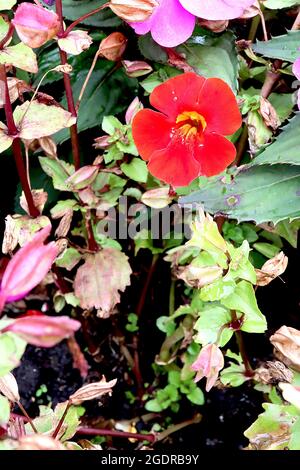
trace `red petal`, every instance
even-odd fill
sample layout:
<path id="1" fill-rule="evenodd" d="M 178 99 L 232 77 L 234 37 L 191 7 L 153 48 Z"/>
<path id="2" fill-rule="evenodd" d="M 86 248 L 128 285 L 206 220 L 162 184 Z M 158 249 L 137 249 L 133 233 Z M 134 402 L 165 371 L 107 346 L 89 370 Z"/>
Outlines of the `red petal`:
<path id="1" fill-rule="evenodd" d="M 180 113 L 184 111 L 190 111 L 197 110 L 197 104 L 203 86 L 206 80 L 192 72 L 188 72 L 167 80 L 167 81 L 156 87 L 150 96 L 150 101 L 151 105 L 171 118 L 175 120 Z"/>
<path id="2" fill-rule="evenodd" d="M 132 127 L 133 139 L 140 155 L 144 160 L 148 160 L 155 151 L 163 149 L 170 143 L 172 124 L 165 116 L 160 113 L 147 109 L 143 109 L 137 113 L 133 120 Z"/>
<path id="3" fill-rule="evenodd" d="M 242 123 L 242 120 L 235 96 L 230 88 L 223 80 L 216 78 L 211 78 L 206 80 L 201 90 L 201 93 L 199 97 L 199 104 L 196 109 L 201 115 L 203 115 L 207 123 L 207 131 L 223 135 L 231 135 L 239 129 Z"/>
<path id="4" fill-rule="evenodd" d="M 214 134 L 205 133 L 203 137 L 203 145 L 197 147 L 197 152 L 195 152 L 195 156 L 200 164 L 201 170 L 201 175 L 206 176 L 213 176 L 218 174 L 222 172 L 234 161 L 236 154 L 236 148 L 229 140 L 222 136 Z"/>
<path id="5" fill-rule="evenodd" d="M 150 173 L 159 179 L 175 187 L 186 186 L 198 176 L 200 172 L 200 165 L 193 156 L 194 150 L 194 146 L 187 141 L 174 137 L 168 147 L 153 154 L 149 162 L 148 167 Z"/>

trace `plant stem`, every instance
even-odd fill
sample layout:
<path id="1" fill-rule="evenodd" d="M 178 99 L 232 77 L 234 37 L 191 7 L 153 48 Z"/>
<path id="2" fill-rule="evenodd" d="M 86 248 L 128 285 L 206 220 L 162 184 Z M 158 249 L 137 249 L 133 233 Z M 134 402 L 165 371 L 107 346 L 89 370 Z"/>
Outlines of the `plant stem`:
<path id="1" fill-rule="evenodd" d="M 135 312 L 137 316 L 140 316 L 144 307 L 145 302 L 148 290 L 150 284 L 155 270 L 156 264 L 158 260 L 158 254 L 154 254 L 152 260 L 151 265 L 145 282 L 143 287 L 139 301 Z"/>
<path id="2" fill-rule="evenodd" d="M 95 239 L 93 231 L 92 222 L 92 214 L 90 209 L 89 208 L 86 212 L 85 219 L 85 223 L 87 232 L 88 242 L 88 248 L 90 251 L 95 252 L 99 251 L 99 247 Z"/>
<path id="3" fill-rule="evenodd" d="M 95 9 L 77 19 L 72 23 L 68 26 L 68 28 L 64 31 L 60 37 L 65 37 L 73 30 L 75 26 L 91 16 L 95 14 L 108 7 L 109 5 L 109 3 L 107 3 L 103 5 L 102 6 Z"/>
<path id="4" fill-rule="evenodd" d="M 80 167 L 80 156 L 79 145 L 77 124 L 75 122 L 70 128 L 70 132 L 72 149 L 74 165 L 77 171 Z M 65 73 L 64 72 L 63 76 L 66 95 L 67 101 L 68 109 L 72 116 L 77 119 L 77 114 L 74 101 L 72 89 L 71 82 L 69 74 Z M 60 21 L 61 29 L 60 34 L 63 34 L 64 30 L 64 26 L 62 4 L 62 0 L 56 0 L 56 12 L 58 16 Z M 67 54 L 59 48 L 60 57 L 62 66 L 68 64 L 67 58 Z"/>
<path id="5" fill-rule="evenodd" d="M 27 203 L 29 211 L 31 217 L 36 217 L 40 215 L 39 210 L 35 207 L 33 197 L 30 188 L 29 182 L 27 178 L 27 174 L 22 155 L 21 140 L 17 137 L 18 133 L 18 130 L 15 124 L 12 107 L 10 100 L 9 92 L 6 73 L 5 65 L 0 65 L 0 80 L 3 84 L 4 90 L 4 107 L 8 132 L 8 136 L 14 137 L 12 145 L 13 153 L 19 177 L 21 184 Z"/>
<path id="6" fill-rule="evenodd" d="M 17 404 L 29 423 L 34 432 L 34 433 L 38 433 L 38 432 L 32 420 L 23 406 L 19 400 L 17 403 Z"/>
<path id="7" fill-rule="evenodd" d="M 236 146 L 237 150 L 237 152 L 236 157 L 234 161 L 230 166 L 239 166 L 244 154 L 247 147 L 248 139 L 248 129 L 246 125 L 244 125 L 243 130 Z"/>
<path id="8" fill-rule="evenodd" d="M 243 337 L 242 332 L 241 330 L 237 330 L 236 332 L 235 330 L 235 335 L 237 343 L 245 368 L 245 375 L 248 377 L 253 377 L 254 373 L 247 354 Z"/>
<path id="9" fill-rule="evenodd" d="M 52 435 L 53 438 L 55 439 L 57 436 L 63 424 L 69 410 L 72 404 L 73 403 L 69 400 L 67 403 L 66 407 L 62 416 L 55 430 Z"/>
<path id="10" fill-rule="evenodd" d="M 5 45 L 9 40 L 12 36 L 14 31 L 14 25 L 11 23 L 10 23 L 8 31 L 4 38 L 0 41 L 0 50 L 2 50 L 3 49 Z"/>
<path id="11" fill-rule="evenodd" d="M 153 434 L 142 434 L 126 432 L 111 430 L 105 429 L 101 429 L 86 427 L 79 427 L 77 431 L 76 432 L 77 435 L 102 436 L 108 436 L 134 439 L 143 441 L 144 440 L 153 443 L 156 441 L 156 436 Z"/>
<path id="12" fill-rule="evenodd" d="M 169 316 L 171 316 L 174 314 L 175 310 L 175 291 L 176 283 L 175 279 L 172 279 L 171 281 L 169 297 Z"/>

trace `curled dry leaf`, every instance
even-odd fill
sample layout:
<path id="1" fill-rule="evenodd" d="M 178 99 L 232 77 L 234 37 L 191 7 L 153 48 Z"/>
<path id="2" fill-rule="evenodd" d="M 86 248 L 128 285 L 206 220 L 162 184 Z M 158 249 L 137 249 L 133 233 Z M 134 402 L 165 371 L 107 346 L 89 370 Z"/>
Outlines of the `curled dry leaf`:
<path id="1" fill-rule="evenodd" d="M 48 156 L 55 158 L 57 157 L 57 146 L 55 142 L 51 137 L 47 136 L 32 140 L 27 140 L 23 139 L 25 145 L 27 149 L 34 152 L 35 151 L 42 149 L 44 153 Z"/>
<path id="2" fill-rule="evenodd" d="M 101 41 L 99 48 L 99 54 L 107 59 L 111 61 L 117 61 L 121 59 L 126 48 L 127 43 L 127 39 L 122 33 L 118 32 L 113 32 L 108 36 Z"/>
<path id="3" fill-rule="evenodd" d="M 4 254 L 12 252 L 16 247 L 19 244 L 21 247 L 32 240 L 34 236 L 40 229 L 50 225 L 50 220 L 45 216 L 39 216 L 34 219 L 26 215 L 22 216 L 17 214 L 12 216 L 8 215 L 5 220 L 5 230 L 2 247 L 2 250 Z"/>
<path id="4" fill-rule="evenodd" d="M 49 436 L 37 434 L 32 435 L 24 436 L 19 439 L 19 444 L 16 450 L 21 450 L 25 451 L 30 450 L 51 451 L 66 450 L 64 446 L 57 440 Z"/>
<path id="5" fill-rule="evenodd" d="M 171 203 L 173 198 L 170 195 L 169 187 L 167 186 L 163 187 L 146 191 L 142 196 L 141 201 L 146 205 L 152 208 L 159 209 L 161 209 L 167 206 Z"/>
<path id="6" fill-rule="evenodd" d="M 71 31 L 66 37 L 58 39 L 58 44 L 60 48 L 67 53 L 73 55 L 78 55 L 89 48 L 93 41 L 86 31 L 80 30 Z"/>
<path id="7" fill-rule="evenodd" d="M 290 403 L 296 407 L 300 409 L 300 387 L 298 386 L 293 386 L 292 384 L 288 383 L 280 383 L 279 386 L 282 392 L 283 398 Z"/>
<path id="8" fill-rule="evenodd" d="M 259 286 L 265 286 L 269 284 L 273 280 L 285 272 L 288 264 L 288 258 L 283 252 L 279 252 L 276 256 L 269 260 L 263 265 L 261 269 L 256 269 L 257 280 L 256 283 Z"/>
<path id="9" fill-rule="evenodd" d="M 151 65 L 144 61 L 132 61 L 124 60 L 123 59 L 122 64 L 125 70 L 126 75 L 132 78 L 136 78 L 145 75 L 153 71 Z"/>
<path id="10" fill-rule="evenodd" d="M 112 394 L 112 389 L 115 385 L 118 379 L 114 379 L 108 382 L 107 382 L 105 377 L 103 376 L 101 380 L 102 381 L 91 383 L 82 387 L 69 397 L 70 402 L 74 405 L 78 405 L 87 400 L 97 399 L 106 394 Z"/>
<path id="11" fill-rule="evenodd" d="M 73 211 L 70 207 L 65 213 L 61 219 L 58 226 L 55 231 L 55 235 L 59 238 L 64 237 L 66 237 L 70 229 L 71 224 L 73 216 Z"/>
<path id="12" fill-rule="evenodd" d="M 23 93 L 27 92 L 32 90 L 31 86 L 28 85 L 25 81 L 18 79 L 14 77 L 9 77 L 8 76 L 7 81 L 9 92 L 10 99 L 11 103 L 13 103 L 23 95 Z M 4 105 L 4 96 L 1 92 L 0 95 L 0 107 L 2 108 Z"/>
<path id="13" fill-rule="evenodd" d="M 43 210 L 48 198 L 48 193 L 46 192 L 42 189 L 34 189 L 31 191 L 35 207 L 39 210 L 41 214 Z M 29 216 L 31 214 L 30 213 L 24 193 L 23 191 L 20 197 L 20 205 Z"/>
<path id="14" fill-rule="evenodd" d="M 269 101 L 263 97 L 260 97 L 260 113 L 266 125 L 266 126 L 270 127 L 274 130 L 275 130 L 280 126 L 281 122 L 275 109 Z"/>
<path id="15" fill-rule="evenodd" d="M 157 7 L 158 3 L 156 0 L 110 0 L 109 6 L 114 13 L 118 16 L 124 20 L 128 22 L 142 22 L 146 20 L 150 17 L 153 12 L 155 7 Z"/>
<path id="16" fill-rule="evenodd" d="M 118 250 L 113 248 L 106 248 L 95 254 L 88 254 L 85 259 L 85 262 L 77 271 L 74 283 L 74 289 L 76 297 L 80 300 L 80 306 L 84 309 L 90 309 L 94 308 L 98 309 L 98 314 L 106 319 L 112 312 L 114 307 L 120 300 L 119 290 L 123 292 L 130 283 L 130 275 L 132 271 L 128 262 L 128 258 L 125 254 Z"/>
<path id="17" fill-rule="evenodd" d="M 270 341 L 275 348 L 275 353 L 276 357 L 289 367 L 293 368 L 295 370 L 300 372 L 300 331 L 294 328 L 290 327 L 284 325 L 275 332 L 275 334 L 270 337 Z"/>
<path id="18" fill-rule="evenodd" d="M 219 33 L 224 31 L 227 29 L 229 22 L 228 20 L 218 20 L 212 21 L 214 20 L 208 20 L 200 19 L 198 23 L 200 26 L 210 30 L 214 32 L 215 33 Z"/>
<path id="19" fill-rule="evenodd" d="M 264 384 L 277 384 L 280 382 L 285 382 L 290 383 L 293 379 L 293 372 L 288 368 L 280 361 L 267 361 L 267 362 L 255 370 L 254 380 L 260 382 Z"/>
<path id="20" fill-rule="evenodd" d="M 20 398 L 17 381 L 16 380 L 12 373 L 8 373 L 0 378 L 0 392 L 5 396 L 12 402 L 17 402 L 21 399 Z"/>
<path id="21" fill-rule="evenodd" d="M 192 264 L 183 267 L 178 267 L 177 278 L 182 280 L 188 285 L 195 288 L 199 289 L 206 285 L 210 284 L 222 276 L 223 272 L 223 269 L 216 265 L 214 266 L 209 266 L 205 267 L 201 266 L 196 266 Z"/>

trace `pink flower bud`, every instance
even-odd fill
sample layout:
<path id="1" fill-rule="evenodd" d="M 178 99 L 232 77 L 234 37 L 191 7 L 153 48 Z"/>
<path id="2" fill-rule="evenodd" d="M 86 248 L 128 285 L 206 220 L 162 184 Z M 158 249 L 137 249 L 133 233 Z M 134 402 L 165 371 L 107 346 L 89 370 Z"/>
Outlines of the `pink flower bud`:
<path id="1" fill-rule="evenodd" d="M 207 377 L 206 389 L 207 393 L 213 387 L 217 380 L 219 371 L 224 367 L 224 358 L 222 353 L 220 349 L 214 344 L 209 344 L 202 348 L 198 357 L 191 367 L 195 371 L 197 372 L 195 382 L 197 382 L 203 378 L 203 377 Z"/>
<path id="2" fill-rule="evenodd" d="M 60 28 L 60 24 L 58 16 L 53 12 L 32 3 L 24 2 L 19 5 L 17 9 L 13 20 L 12 21 L 19 37 L 23 43 L 32 48 L 36 48 L 41 46 L 51 39 L 55 37 Z"/>
<path id="3" fill-rule="evenodd" d="M 129 61 L 125 60 L 121 62 L 124 67 L 126 75 L 132 78 L 140 77 L 149 73 L 153 70 L 151 66 L 147 63 L 143 61 Z"/>
<path id="4" fill-rule="evenodd" d="M 54 317 L 49 317 L 45 315 L 41 316 L 30 316 L 19 318 L 11 323 L 1 331 L 10 331 L 21 336 L 24 340 L 33 345 L 40 347 L 51 347 L 68 337 L 80 328 L 81 323 L 66 316 Z"/>
<path id="5" fill-rule="evenodd" d="M 132 121 L 137 112 L 143 108 L 143 104 L 140 101 L 138 97 L 136 97 L 131 103 L 128 108 L 125 115 L 125 120 L 126 124 L 131 124 Z"/>
<path id="6" fill-rule="evenodd" d="M 118 32 L 113 32 L 108 36 L 101 41 L 99 48 L 99 52 L 102 56 L 111 61 L 116 61 L 120 60 L 126 48 L 127 43 L 127 39 L 122 33 Z"/>
<path id="7" fill-rule="evenodd" d="M 8 264 L 3 275 L 0 293 L 0 311 L 2 310 L 5 303 L 10 301 L 14 301 L 22 298 L 42 281 L 51 267 L 58 253 L 58 249 L 54 242 L 44 245 L 44 241 L 48 236 L 52 227 L 49 225 L 37 233 L 30 242 L 26 243 L 13 257 Z"/>
<path id="8" fill-rule="evenodd" d="M 82 167 L 69 177 L 66 179 L 66 183 L 69 188 L 74 191 L 83 189 L 92 184 L 96 177 L 97 177 L 99 170 L 97 166 L 91 165 L 87 165 Z"/>

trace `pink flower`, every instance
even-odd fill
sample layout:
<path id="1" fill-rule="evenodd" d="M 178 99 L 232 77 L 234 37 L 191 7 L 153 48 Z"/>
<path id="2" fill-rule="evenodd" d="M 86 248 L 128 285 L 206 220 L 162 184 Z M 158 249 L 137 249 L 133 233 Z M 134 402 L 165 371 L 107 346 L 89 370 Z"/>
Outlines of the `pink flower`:
<path id="1" fill-rule="evenodd" d="M 23 246 L 13 257 L 9 262 L 5 270 L 2 280 L 0 294 L 0 311 L 2 310 L 5 303 L 23 298 L 29 292 L 41 282 L 48 272 L 51 266 L 58 254 L 58 249 L 54 242 L 44 245 L 44 242 L 50 233 L 52 225 L 48 225 L 37 233 L 30 242 Z"/>
<path id="2" fill-rule="evenodd" d="M 206 388 L 207 393 L 213 387 L 217 380 L 219 372 L 224 366 L 224 358 L 222 353 L 220 349 L 214 344 L 209 344 L 202 348 L 198 357 L 191 367 L 195 371 L 197 372 L 195 379 L 196 383 L 204 377 L 208 378 L 207 379 Z"/>
<path id="3" fill-rule="evenodd" d="M 52 11 L 47 10 L 47 9 L 31 3 L 25 2 L 19 5 L 15 13 L 14 19 L 12 20 L 18 35 L 22 42 L 32 48 L 36 48 L 41 46 L 51 39 L 55 37 L 60 28 L 60 24 L 58 16 Z"/>
<path id="4" fill-rule="evenodd" d="M 194 15 L 201 18 L 209 20 L 227 20 L 237 18 L 241 16 L 244 12 L 244 11 L 255 3 L 255 0 L 179 0 L 180 4 L 189 12 Z"/>
<path id="5" fill-rule="evenodd" d="M 300 57 L 294 62 L 293 66 L 293 70 L 292 68 L 293 73 L 299 81 L 300 79 Z M 300 89 L 299 89 L 297 94 L 298 98 L 297 103 L 299 111 L 300 109 Z"/>
<path id="6" fill-rule="evenodd" d="M 159 45 L 166 47 L 174 47 L 184 42 L 192 35 L 195 24 L 195 16 L 189 12 L 180 4 L 179 0 L 158 0 L 158 5 L 154 10 L 151 16 L 146 21 L 135 23 L 130 23 L 137 34 L 145 34 L 150 31 L 153 38 Z M 188 0 L 189 3 L 192 0 Z"/>
<path id="7" fill-rule="evenodd" d="M 2 330 L 2 332 L 10 331 L 22 337 L 27 342 L 38 347 L 51 347 L 68 337 L 80 328 L 81 323 L 66 316 L 54 317 L 49 317 L 44 315 L 33 316 L 27 316 L 19 318 L 11 323 Z"/>

